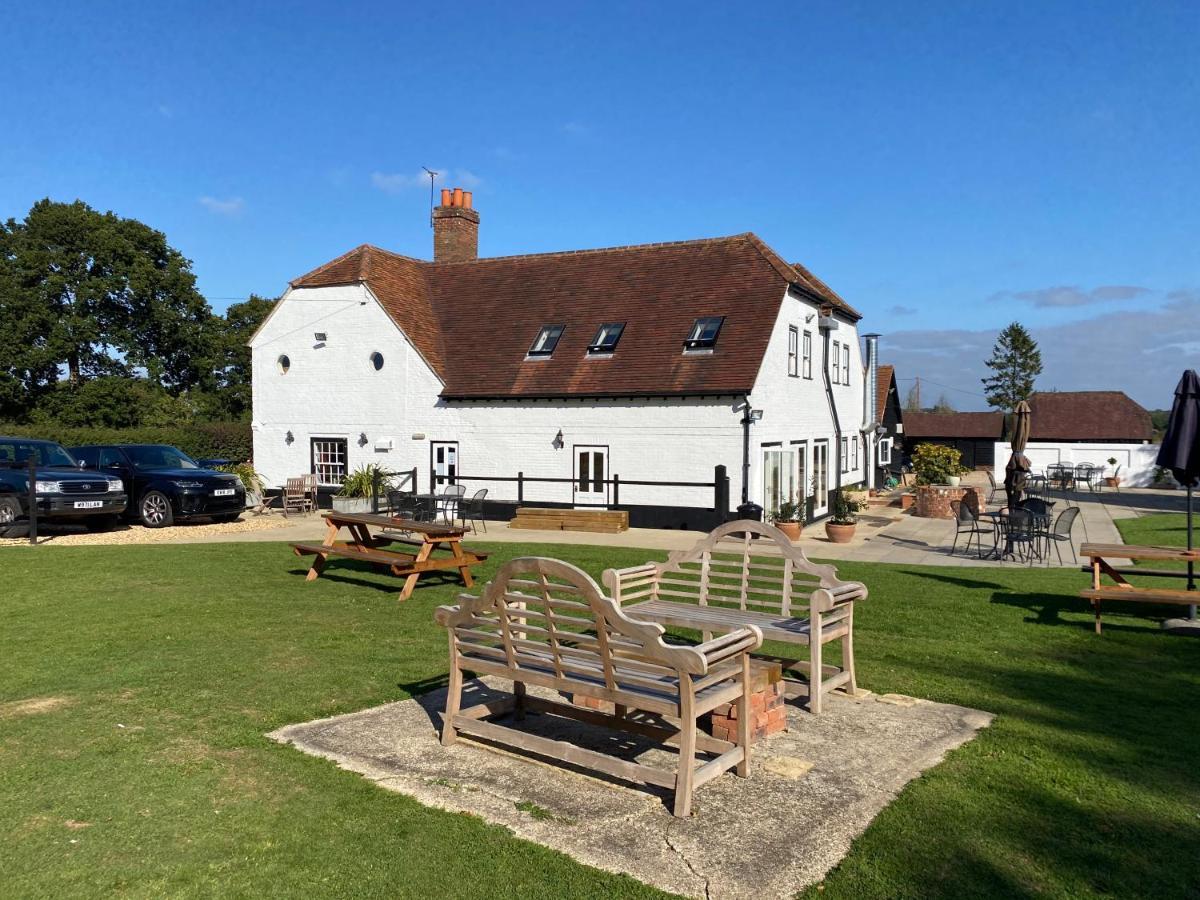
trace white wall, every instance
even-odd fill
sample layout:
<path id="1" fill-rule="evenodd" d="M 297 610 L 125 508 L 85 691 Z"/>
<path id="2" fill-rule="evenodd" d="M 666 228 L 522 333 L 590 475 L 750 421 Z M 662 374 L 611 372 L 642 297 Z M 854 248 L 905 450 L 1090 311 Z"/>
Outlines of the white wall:
<path id="1" fill-rule="evenodd" d="M 1029 458 L 1033 472 L 1042 472 L 1048 465 L 1059 462 L 1073 464 L 1088 463 L 1104 467 L 1103 476 L 1113 475 L 1113 467 L 1106 462 L 1110 458 L 1117 459 L 1123 486 L 1144 487 L 1152 484 L 1159 444 L 1114 443 L 1108 444 L 1086 443 L 1031 442 L 1026 447 L 1025 455 Z M 995 467 L 993 473 L 998 483 L 1002 483 L 1005 476 L 1005 468 L 1011 455 L 1011 444 L 998 441 L 995 445 Z"/>
<path id="2" fill-rule="evenodd" d="M 598 445 L 609 448 L 609 471 L 629 480 L 711 482 L 716 464 L 728 467 L 731 508 L 741 501 L 743 418 L 738 398 L 472 402 L 439 400 L 442 383 L 365 286 L 290 290 L 252 342 L 254 462 L 271 487 L 279 487 L 286 478 L 310 471 L 310 438 L 345 438 L 349 471 L 373 462 L 395 472 L 417 467 L 419 489 L 428 491 L 431 441 L 459 441 L 459 471 L 466 477 L 526 475 L 570 479 L 575 475 L 575 446 Z M 762 503 L 762 443 L 771 442 L 830 440 L 830 468 L 836 459 L 835 436 L 821 373 L 823 345 L 813 304 L 786 296 L 751 396 L 751 406 L 765 410 L 762 421 L 752 425 L 750 499 Z M 862 367 L 856 329 L 843 321 L 834 335 L 851 346 L 851 385 L 832 385 L 844 434 L 860 437 L 858 468 L 842 476 L 844 485 L 862 481 L 866 457 L 859 430 L 863 420 Z M 621 486 L 621 504 L 711 507 L 713 489 Z M 813 332 L 813 379 L 788 376 L 788 324 Z M 572 484 L 526 484 L 524 502 L 573 502 Z M 489 499 L 516 501 L 515 483 L 465 480 L 469 492 L 487 486 Z M 384 368 L 376 372 L 368 358 L 374 350 L 384 354 Z M 291 358 L 288 373 L 280 374 L 276 361 L 282 353 Z M 326 332 L 325 346 L 315 346 L 315 332 Z M 552 446 L 558 430 L 563 432 L 563 448 Z"/>

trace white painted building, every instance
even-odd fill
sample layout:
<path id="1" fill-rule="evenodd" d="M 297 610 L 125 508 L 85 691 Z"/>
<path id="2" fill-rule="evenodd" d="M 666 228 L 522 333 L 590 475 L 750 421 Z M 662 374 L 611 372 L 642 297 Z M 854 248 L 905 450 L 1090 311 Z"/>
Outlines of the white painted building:
<path id="1" fill-rule="evenodd" d="M 420 492 L 459 480 L 470 494 L 485 487 L 494 513 L 506 516 L 515 504 L 619 506 L 630 510 L 632 524 L 707 528 L 736 508 L 743 496 L 771 510 L 785 497 L 812 496 L 815 516 L 826 513 L 831 489 L 865 481 L 873 448 L 874 377 L 865 377 L 855 311 L 805 268 L 787 264 L 752 234 L 690 242 L 488 259 L 474 255 L 478 214 L 449 191 L 435 214 L 435 262 L 420 261 L 364 245 L 292 282 L 252 341 L 254 464 L 274 488 L 291 476 L 312 472 L 332 491 L 347 473 L 369 463 L 397 473 L 414 469 Z M 729 480 L 727 508 L 713 511 L 720 497 L 716 466 L 725 466 Z"/>

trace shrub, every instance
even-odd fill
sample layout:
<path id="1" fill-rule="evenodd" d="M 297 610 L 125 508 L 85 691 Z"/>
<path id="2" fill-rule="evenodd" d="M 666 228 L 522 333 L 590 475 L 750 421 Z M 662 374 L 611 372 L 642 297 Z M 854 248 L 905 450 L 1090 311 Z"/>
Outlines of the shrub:
<path id="1" fill-rule="evenodd" d="M 772 522 L 795 522 L 803 520 L 803 511 L 799 502 L 792 500 L 785 500 L 779 504 L 778 508 L 770 512 L 769 517 Z"/>
<path id="2" fill-rule="evenodd" d="M 216 458 L 245 461 L 252 457 L 252 435 L 249 423 L 237 422 L 209 422 L 181 425 L 116 428 L 72 427 L 56 423 L 33 425 L 0 424 L 0 434 L 53 440 L 65 446 L 75 446 L 93 444 L 165 444 L 175 446 L 194 457 L 201 458 Z"/>
<path id="3" fill-rule="evenodd" d="M 949 477 L 962 475 L 970 471 L 961 462 L 961 452 L 951 447 L 928 443 L 921 443 L 915 449 L 912 456 L 912 467 L 919 485 L 947 484 Z"/>
<path id="4" fill-rule="evenodd" d="M 265 479 L 254 468 L 251 462 L 232 465 L 218 466 L 218 470 L 238 476 L 247 493 L 262 495 L 265 487 Z"/>
<path id="5" fill-rule="evenodd" d="M 857 513 L 866 508 L 867 502 L 861 498 L 860 493 L 851 493 L 845 490 L 839 490 L 832 494 L 832 499 L 830 522 L 834 524 L 843 525 L 855 524 L 857 520 Z"/>
<path id="6" fill-rule="evenodd" d="M 348 475 L 343 482 L 337 496 L 348 498 L 369 499 L 373 496 L 373 486 L 377 473 L 379 478 L 379 496 L 385 496 L 392 486 L 387 474 L 379 465 L 369 464 L 360 467 Z"/>

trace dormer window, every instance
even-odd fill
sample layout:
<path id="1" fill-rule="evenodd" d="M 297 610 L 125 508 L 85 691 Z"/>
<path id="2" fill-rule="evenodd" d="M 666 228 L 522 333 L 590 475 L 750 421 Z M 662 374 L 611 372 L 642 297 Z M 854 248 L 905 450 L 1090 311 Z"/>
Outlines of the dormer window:
<path id="1" fill-rule="evenodd" d="M 714 347 L 723 321 L 723 317 L 703 317 L 696 319 L 684 344 L 685 350 L 705 349 Z"/>
<path id="2" fill-rule="evenodd" d="M 528 352 L 528 356 L 550 356 L 554 351 L 564 330 L 564 325 L 544 325 L 538 333 Z"/>
<path id="3" fill-rule="evenodd" d="M 606 354 L 614 351 L 623 331 L 624 323 L 605 323 L 600 326 L 587 350 L 589 354 Z"/>

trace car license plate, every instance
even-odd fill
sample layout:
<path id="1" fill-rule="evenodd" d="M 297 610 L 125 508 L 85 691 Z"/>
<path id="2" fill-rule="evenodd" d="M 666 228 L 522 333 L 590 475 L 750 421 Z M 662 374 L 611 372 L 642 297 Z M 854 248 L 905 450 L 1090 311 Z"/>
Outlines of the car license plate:
<path id="1" fill-rule="evenodd" d="M 235 489 L 233 488 L 214 489 L 213 495 L 218 497 L 227 496 L 233 496 L 235 493 Z"/>
<path id="2" fill-rule="evenodd" d="M 104 502 L 100 500 L 89 500 L 87 501 L 74 501 L 74 509 L 91 509 L 102 508 Z"/>

